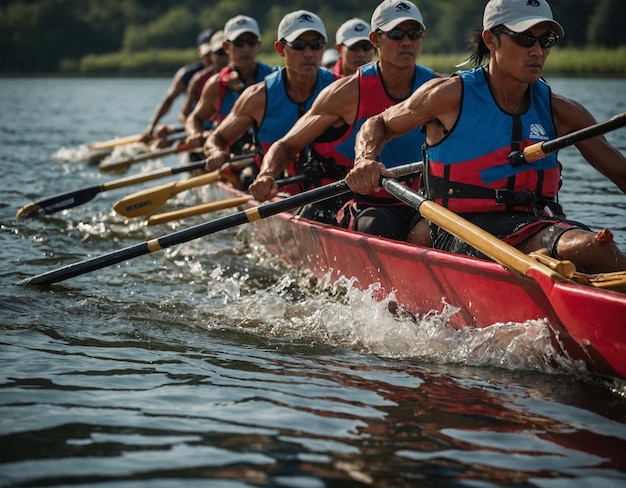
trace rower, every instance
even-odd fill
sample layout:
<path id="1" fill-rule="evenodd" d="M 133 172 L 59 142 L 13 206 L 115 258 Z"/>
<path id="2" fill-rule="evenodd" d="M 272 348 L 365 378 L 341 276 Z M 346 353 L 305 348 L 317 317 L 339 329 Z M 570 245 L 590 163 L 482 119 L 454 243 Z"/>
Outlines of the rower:
<path id="1" fill-rule="evenodd" d="M 572 261 L 580 270 L 588 272 L 608 272 L 626 270 L 626 257 L 605 233 L 598 235 L 583 223 L 567 220 L 558 199 L 562 166 L 554 152 L 530 163 L 509 156 L 526 147 L 561 136 L 597 123 L 591 113 L 578 102 L 553 93 L 541 75 L 552 48 L 564 34 L 562 26 L 554 20 L 550 7 L 546 1 L 490 0 L 484 9 L 483 28 L 474 35 L 469 62 L 477 66 L 449 78 L 432 80 L 417 91 L 407 100 L 368 120 L 357 137 L 355 165 L 345 179 L 352 190 L 361 194 L 368 194 L 375 190 L 381 177 L 390 175 L 378 157 L 386 141 L 423 126 L 426 132 L 425 156 L 427 197 L 458 213 L 463 217 L 526 253 L 538 251 L 558 259 Z M 575 144 L 584 159 L 626 193 L 626 158 L 601 135 Z M 431 226 L 435 248 L 480 257 L 485 257 L 468 244 L 437 226 Z"/>
<path id="2" fill-rule="evenodd" d="M 336 37 L 335 50 L 338 55 L 337 59 L 330 68 L 338 78 L 350 75 L 356 72 L 358 67 L 372 61 L 375 48 L 369 40 L 369 34 L 371 30 L 370 24 L 359 18 L 353 18 L 340 25 L 336 32 Z"/>
<path id="3" fill-rule="evenodd" d="M 265 80 L 248 87 L 239 97 L 230 112 L 209 136 L 204 147 L 206 158 L 205 170 L 211 171 L 222 167 L 231 154 L 231 145 L 244 133 L 252 127 L 256 127 L 255 145 L 265 152 L 279 138 L 283 136 L 310 107 L 321 90 L 335 80 L 333 73 L 321 67 L 321 60 L 326 41 L 326 31 L 322 20 L 314 13 L 304 10 L 299 10 L 285 15 L 278 26 L 278 37 L 274 44 L 275 51 L 284 59 L 285 65 L 268 75 Z M 297 174 L 296 166 L 297 156 L 292 159 L 289 174 L 293 176 Z M 283 191 L 290 193 L 301 191 L 303 187 L 299 186 L 283 187 Z"/>
<path id="4" fill-rule="evenodd" d="M 142 134 L 141 141 L 147 143 L 156 138 L 166 138 L 174 129 L 166 125 L 157 128 L 158 121 L 166 115 L 176 98 L 185 92 L 193 75 L 211 64 L 210 52 L 202 47 L 210 43 L 212 37 L 215 32 L 215 29 L 208 29 L 201 32 L 197 37 L 197 50 L 199 61 L 191 64 L 184 65 L 176 71 L 166 92 L 155 108 L 150 121 L 146 129 Z"/>
<path id="5" fill-rule="evenodd" d="M 228 20 L 225 25 L 221 47 L 230 58 L 229 64 L 210 78 L 203 89 L 198 103 L 186 119 L 185 124 L 187 134 L 186 145 L 191 148 L 197 148 L 203 145 L 207 136 L 205 132 L 207 123 L 215 127 L 226 117 L 245 88 L 263 80 L 267 74 L 273 71 L 274 67 L 256 60 L 260 50 L 262 41 L 259 27 L 256 19 L 243 15 L 239 15 Z M 253 143 L 253 135 L 250 127 L 237 141 L 230 149 L 232 154 L 240 154 L 245 146 Z"/>
<path id="6" fill-rule="evenodd" d="M 377 6 L 372 15 L 368 40 L 378 51 L 378 61 L 366 64 L 358 68 L 355 74 L 341 79 L 322 92 L 309 112 L 283 137 L 274 144 L 265 158 L 259 175 L 249 190 L 259 202 L 274 197 L 278 189 L 273 179 L 282 172 L 290 160 L 304 148 L 312 144 L 312 157 L 323 162 L 332 162 L 343 170 L 342 178 L 352 166 L 354 158 L 354 143 L 357 132 L 366 119 L 407 98 L 420 86 L 437 75 L 433 70 L 416 64 L 426 29 L 421 13 L 416 5 L 406 0 L 385 0 Z M 367 233 L 429 246 L 428 224 L 424 221 L 421 234 L 410 232 L 417 221 L 423 220 L 416 210 L 387 194 L 358 195 L 346 203 L 339 216 L 341 226 Z M 420 146 L 425 140 L 419 129 L 406 136 L 390 143 L 380 158 L 390 167 L 421 160 Z M 305 210 L 303 215 L 318 220 L 318 205 Z M 339 211 L 328 203 L 322 203 L 326 214 Z M 414 176 L 411 183 L 418 188 L 420 179 Z M 336 207 L 341 207 L 341 201 L 336 201 Z"/>

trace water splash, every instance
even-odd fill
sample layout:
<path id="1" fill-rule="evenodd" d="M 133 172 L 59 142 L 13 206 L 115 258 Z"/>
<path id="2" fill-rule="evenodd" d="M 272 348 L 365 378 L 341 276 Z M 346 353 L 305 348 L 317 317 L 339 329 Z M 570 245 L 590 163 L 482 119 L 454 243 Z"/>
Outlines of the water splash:
<path id="1" fill-rule="evenodd" d="M 378 356 L 399 359 L 415 359 L 429 363 L 495 367 L 510 370 L 529 370 L 550 373 L 566 373 L 585 374 L 584 364 L 563 356 L 556 348 L 550 325 L 546 320 L 533 320 L 522 323 L 497 323 L 484 328 L 464 327 L 457 329 L 448 325 L 450 319 L 458 310 L 442 300 L 441 307 L 417 318 L 401 308 L 392 294 L 381 300 L 374 299 L 380 286 L 374 283 L 362 291 L 355 287 L 353 280 L 342 278 L 332 284 L 326 281 L 319 283 L 302 274 L 283 273 L 268 288 L 250 293 L 245 291 L 249 275 L 236 273 L 227 276 L 222 268 L 212 271 L 211 302 L 221 297 L 223 307 L 218 316 L 214 316 L 215 324 L 226 324 L 256 334 L 263 334 L 300 342 L 321 343 L 337 347 L 346 347 Z"/>

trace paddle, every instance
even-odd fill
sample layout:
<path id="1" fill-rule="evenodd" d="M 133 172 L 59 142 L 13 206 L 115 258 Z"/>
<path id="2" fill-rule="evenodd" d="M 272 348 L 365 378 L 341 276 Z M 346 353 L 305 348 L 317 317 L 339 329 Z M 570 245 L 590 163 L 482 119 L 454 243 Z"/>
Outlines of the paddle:
<path id="1" fill-rule="evenodd" d="M 235 207 L 245 203 L 253 198 L 249 195 L 244 195 L 244 196 L 227 199 L 209 203 L 194 206 L 179 210 L 159 214 L 151 216 L 145 221 L 145 225 L 156 225 L 172 221 L 186 218 Z"/>
<path id="2" fill-rule="evenodd" d="M 30 216 L 40 211 L 49 214 L 81 205 L 91 200 L 98 194 L 105 191 L 124 187 L 180 173 L 198 170 L 202 170 L 206 163 L 202 161 L 197 163 L 170 168 L 165 168 L 143 174 L 135 175 L 80 189 L 66 192 L 28 204 L 18 210 L 16 216 L 17 218 Z"/>
<path id="3" fill-rule="evenodd" d="M 108 161 L 103 161 L 99 166 L 99 170 L 103 171 L 127 170 L 130 165 L 149 160 L 156 159 L 183 152 L 200 152 L 204 149 L 202 147 L 191 149 L 184 143 L 179 143 L 173 147 L 160 149 L 133 156 L 123 159 Z"/>
<path id="4" fill-rule="evenodd" d="M 382 178 L 382 186 L 397 198 L 418 210 L 423 217 L 471 245 L 478 250 L 495 261 L 526 276 L 531 269 L 547 276 L 554 281 L 569 281 L 574 273 L 573 264 L 568 261 L 551 262 L 549 266 L 546 259 L 538 260 L 505 243 L 491 234 L 456 214 L 391 179 Z M 604 122 L 592 125 L 558 138 L 529 146 L 509 156 L 512 165 L 517 165 L 534 161 L 572 144 L 604 133 L 626 125 L 626 113 L 615 116 Z"/>
<path id="5" fill-rule="evenodd" d="M 142 134 L 136 134 L 103 141 L 96 142 L 86 145 L 91 150 L 112 149 L 118 146 L 126 145 L 141 142 Z M 175 127 L 173 133 L 181 132 L 184 131 L 184 127 Z"/>
<path id="6" fill-rule="evenodd" d="M 99 149 L 89 154 L 87 158 L 88 164 L 92 165 L 99 164 L 114 152 L 115 146 L 107 149 Z M 182 128 L 170 134 L 166 137 L 166 142 L 173 143 L 185 138 L 185 133 L 180 134 L 177 132 L 182 132 Z M 140 162 L 139 156 L 146 154 L 148 146 L 145 144 L 141 144 L 137 148 L 141 150 L 136 155 L 131 157 L 128 161 Z M 120 163 L 119 168 L 110 168 L 113 169 L 126 169 L 132 163 L 128 162 L 127 164 Z M 124 158 L 122 161 L 127 161 Z M 139 144 L 140 140 L 136 142 Z M 157 157 L 156 155 L 151 157 Z M 130 145 L 131 143 L 125 144 Z"/>
<path id="7" fill-rule="evenodd" d="M 540 142 L 529 146 L 520 151 L 514 152 L 509 155 L 509 161 L 513 166 L 517 166 L 535 161 L 544 157 L 548 154 L 552 153 L 588 138 L 603 134 L 621 127 L 626 126 L 626 113 L 622 113 L 614 116 L 606 121 L 598 123 L 554 139 L 550 141 Z"/>
<path id="8" fill-rule="evenodd" d="M 155 225 L 165 223 L 173 220 L 177 220 L 221 210 L 238 206 L 252 199 L 253 198 L 249 195 L 228 199 L 194 206 L 179 210 L 159 214 L 151 216 L 145 221 L 146 225 Z M 293 177 L 279 179 L 276 182 L 279 187 L 304 181 L 309 178 L 305 175 L 298 175 Z"/>
<path id="9" fill-rule="evenodd" d="M 49 285 L 55 283 L 147 254 L 246 223 L 262 219 L 303 206 L 344 194 L 350 191 L 344 179 L 336 182 L 283 199 L 255 207 L 207 222 L 176 232 L 119 250 L 62 267 L 24 280 L 18 283 L 24 285 Z M 390 170 L 397 177 L 421 171 L 423 164 L 419 162 L 396 167 Z"/>
<path id="10" fill-rule="evenodd" d="M 89 165 L 94 165 L 98 164 L 103 160 L 112 154 L 113 149 L 101 149 L 90 153 L 89 154 L 86 159 Z"/>
<path id="11" fill-rule="evenodd" d="M 418 193 L 390 178 L 383 178 L 381 183 L 383 188 L 400 200 L 418 210 L 424 218 L 434 223 L 443 229 L 461 239 L 498 263 L 519 273 L 526 276 L 531 269 L 538 271 L 555 281 L 569 281 L 560 274 L 510 245 L 505 243 L 491 234 L 444 207 L 427 199 Z"/>
<path id="12" fill-rule="evenodd" d="M 171 198 L 177 194 L 192 188 L 209 184 L 218 181 L 222 176 L 222 169 L 182 181 L 168 183 L 138 192 L 123 198 L 116 202 L 113 208 L 119 214 L 126 217 L 136 217 L 145 215 L 159 208 L 163 205 Z M 230 163 L 244 160 L 246 165 L 255 157 L 255 153 L 249 153 L 236 156 L 231 158 Z"/>
<path id="13" fill-rule="evenodd" d="M 95 150 L 110 149 L 120 146 L 130 144 L 137 143 L 141 141 L 141 134 L 134 134 L 136 135 L 131 135 L 93 143 L 85 145 L 91 150 Z"/>

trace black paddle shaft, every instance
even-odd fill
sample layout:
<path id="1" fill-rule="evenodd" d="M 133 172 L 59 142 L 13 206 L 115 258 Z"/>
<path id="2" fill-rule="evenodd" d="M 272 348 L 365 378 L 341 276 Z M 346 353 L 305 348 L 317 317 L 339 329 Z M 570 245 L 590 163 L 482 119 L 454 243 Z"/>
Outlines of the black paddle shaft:
<path id="1" fill-rule="evenodd" d="M 258 220 L 347 193 L 351 191 L 344 179 L 336 182 L 291 196 L 284 199 L 251 208 L 179 231 L 116 251 L 92 258 L 23 280 L 18 284 L 27 285 L 48 285 L 74 277 L 156 251 L 246 223 Z M 421 171 L 423 167 L 423 162 L 416 162 L 396 167 L 389 170 L 397 177 L 403 176 Z"/>
<path id="2" fill-rule="evenodd" d="M 513 166 L 517 166 L 535 161 L 549 154 L 586 139 L 597 136 L 624 126 L 626 126 L 626 113 L 622 113 L 614 116 L 606 121 L 592 125 L 549 141 L 538 143 L 527 147 L 522 150 L 514 152 L 509 155 L 509 161 Z"/>
<path id="3" fill-rule="evenodd" d="M 142 183 L 150 180 L 181 173 L 194 171 L 203 169 L 205 165 L 204 160 L 196 163 L 170 168 L 165 168 L 154 171 L 150 173 L 135 175 L 106 182 L 99 185 L 90 186 L 82 189 L 69 191 L 52 196 L 29 205 L 33 211 L 40 210 L 47 214 L 49 214 L 81 205 L 91 200 L 98 194 L 105 191 L 120 188 L 138 183 Z M 227 163 L 236 167 L 240 166 L 233 163 L 244 161 L 247 165 L 247 160 L 252 159 L 256 153 L 247 153 L 232 157 Z"/>
<path id="4" fill-rule="evenodd" d="M 19 284 L 30 285 L 48 285 L 122 262 L 143 255 L 160 250 L 249 222 L 261 219 L 305 205 L 343 194 L 351 191 L 343 179 L 342 180 L 331 184 L 281 200 L 242 211 L 157 238 L 116 251 L 76 263 L 24 280 Z"/>

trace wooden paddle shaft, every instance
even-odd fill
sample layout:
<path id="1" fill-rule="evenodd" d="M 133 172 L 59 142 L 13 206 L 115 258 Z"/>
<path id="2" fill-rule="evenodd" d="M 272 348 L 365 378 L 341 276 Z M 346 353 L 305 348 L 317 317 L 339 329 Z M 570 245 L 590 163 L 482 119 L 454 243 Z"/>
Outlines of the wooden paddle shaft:
<path id="1" fill-rule="evenodd" d="M 555 281 L 567 281 L 564 277 L 510 245 L 505 243 L 493 235 L 444 207 L 427 199 L 421 195 L 398 182 L 389 178 L 382 178 L 382 186 L 400 200 L 417 209 L 423 217 L 464 241 L 498 263 L 523 275 L 527 275 L 529 270 L 533 269 L 549 277 Z"/>
<path id="2" fill-rule="evenodd" d="M 151 216 L 146 220 L 146 225 L 156 225 L 168 222 L 174 220 L 180 219 L 226 209 L 241 205 L 249 201 L 252 197 L 248 195 L 199 205 L 182 209 Z"/>
<path id="3" fill-rule="evenodd" d="M 626 125 L 626 113 L 616 115 L 606 121 L 584 128 L 549 141 L 537 143 L 527 147 L 520 151 L 511 155 L 509 158 L 513 165 L 518 165 L 535 161 L 540 159 L 549 154 L 586 139 L 597 136 Z"/>

